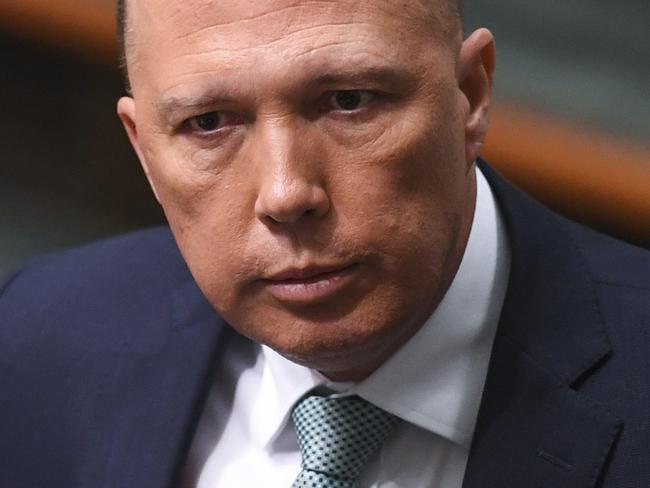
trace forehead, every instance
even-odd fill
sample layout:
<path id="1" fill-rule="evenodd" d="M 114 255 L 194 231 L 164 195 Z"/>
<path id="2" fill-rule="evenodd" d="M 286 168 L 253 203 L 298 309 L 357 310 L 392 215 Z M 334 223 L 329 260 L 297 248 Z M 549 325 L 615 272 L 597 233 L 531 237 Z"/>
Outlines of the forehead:
<path id="1" fill-rule="evenodd" d="M 397 2 L 392 0 L 367 0 L 362 2 L 347 0 L 324 0 L 318 1 L 310 0 L 186 0 L 182 2 L 171 0 L 129 0 L 129 17 L 138 24 L 138 31 L 142 31 L 147 26 L 153 27 L 166 25 L 191 31 L 201 24 L 210 25 L 223 25 L 245 21 L 272 21 L 278 18 L 290 18 L 308 20 L 321 16 L 334 15 L 341 13 L 349 15 L 352 19 L 366 17 L 370 14 L 387 17 L 417 21 L 441 8 L 449 0 L 405 0 Z"/>
<path id="2" fill-rule="evenodd" d="M 400 30 L 402 40 L 409 37 L 405 34 L 429 34 L 436 33 L 442 38 L 449 37 L 450 31 L 448 23 L 442 19 L 448 16 L 450 8 L 442 8 L 449 2 L 432 0 L 367 0 L 362 2 L 346 0 L 187 0 L 180 2 L 173 0 L 130 0 L 128 11 L 128 36 L 132 43 L 144 48 L 154 46 L 159 53 L 162 42 L 167 49 L 173 46 L 185 46 L 220 35 L 225 38 L 221 40 L 231 49 L 251 47 L 265 44 L 310 28 L 316 36 L 319 29 L 358 31 L 365 30 Z"/>
<path id="3" fill-rule="evenodd" d="M 270 71 L 279 65 L 294 66 L 345 60 L 349 64 L 368 58 L 382 58 L 387 62 L 404 62 L 406 58 L 416 58 L 422 54 L 422 41 L 433 42 L 437 45 L 453 45 L 453 29 L 444 17 L 449 14 L 441 8 L 431 8 L 436 0 L 367 0 L 362 2 L 346 0 L 186 0 L 129 0 L 129 33 L 133 53 L 130 71 L 139 71 L 149 74 L 147 83 L 162 83 L 166 80 L 161 75 L 178 78 L 196 75 L 206 71 Z"/>

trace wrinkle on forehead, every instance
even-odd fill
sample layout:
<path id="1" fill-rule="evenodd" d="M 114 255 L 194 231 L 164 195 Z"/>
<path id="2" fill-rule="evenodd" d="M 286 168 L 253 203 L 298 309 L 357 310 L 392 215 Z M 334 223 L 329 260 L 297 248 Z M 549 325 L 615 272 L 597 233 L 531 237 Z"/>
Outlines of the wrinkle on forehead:
<path id="1" fill-rule="evenodd" d="M 344 9 L 348 11 L 351 23 L 372 11 L 385 14 L 385 19 L 405 22 L 408 30 L 438 30 L 442 37 L 447 37 L 457 29 L 458 19 L 450 5 L 455 4 L 456 0 L 367 0 L 363 2 L 348 0 L 272 0 L 267 1 L 253 0 L 187 0 L 183 2 L 172 0 L 129 0 L 127 37 L 129 46 L 133 45 L 135 35 L 142 37 L 146 28 L 163 31 L 172 26 L 177 30 L 183 31 L 176 36 L 177 42 L 208 33 L 212 30 L 230 27 L 245 29 L 280 18 L 285 21 L 276 23 L 278 28 L 290 28 L 292 24 L 304 23 L 328 13 Z"/>
<path id="2" fill-rule="evenodd" d="M 283 42 L 291 45 L 292 38 L 303 37 L 301 38 L 318 37 L 326 27 L 331 32 L 332 29 L 340 29 L 342 33 L 345 32 L 345 28 L 354 25 L 362 25 L 360 22 L 348 21 L 350 22 L 329 22 L 325 25 L 321 24 L 317 25 L 313 24 L 306 26 L 288 26 L 284 29 L 264 38 L 255 36 L 235 38 L 234 35 L 237 31 L 241 33 L 242 29 L 238 26 L 233 26 L 235 30 L 230 37 L 232 41 L 225 45 L 212 45 L 204 51 L 200 50 L 192 50 L 194 51 L 183 56 L 199 56 L 216 51 L 227 52 L 239 52 L 243 50 L 259 47 L 268 48 Z M 187 41 L 187 37 L 183 39 L 175 39 L 174 44 L 182 44 Z M 343 43 L 347 41 L 342 40 L 338 42 L 333 40 L 330 44 Z M 201 33 L 198 32 L 190 35 L 197 38 Z M 366 28 L 371 28 L 370 24 L 364 23 Z M 323 47 L 328 46 L 324 43 Z"/>
<path id="3" fill-rule="evenodd" d="M 137 43 L 129 60 L 131 75 L 138 71 L 144 61 L 155 66 L 183 60 L 185 66 L 196 74 L 203 69 L 201 58 L 205 56 L 219 56 L 215 59 L 221 69 L 241 69 L 265 59 L 265 50 L 281 51 L 283 59 L 303 58 L 320 51 L 327 54 L 328 48 L 360 40 L 366 44 L 393 54 L 408 52 L 410 57 L 422 55 L 422 41 L 448 45 L 453 51 L 457 51 L 461 40 L 453 31 L 461 29 L 444 18 L 445 10 L 439 6 L 449 0 L 369 0 L 362 2 L 355 0 L 203 0 L 131 0 L 129 9 L 131 36 L 137 30 Z"/>
<path id="4" fill-rule="evenodd" d="M 302 18 L 301 14 L 312 12 L 320 14 L 346 9 L 351 13 L 373 10 L 379 10 L 391 15 L 399 15 L 417 20 L 427 16 L 431 11 L 432 0 L 421 1 L 417 0 L 367 0 L 363 2 L 356 0 L 221 0 L 189 0 L 183 3 L 172 2 L 168 0 L 148 0 L 146 4 L 157 8 L 154 4 L 170 3 L 161 7 L 172 8 L 172 13 L 177 19 L 184 18 L 210 18 L 210 22 L 215 26 L 221 26 L 248 21 L 266 21 L 270 16 L 284 15 L 290 18 Z"/>

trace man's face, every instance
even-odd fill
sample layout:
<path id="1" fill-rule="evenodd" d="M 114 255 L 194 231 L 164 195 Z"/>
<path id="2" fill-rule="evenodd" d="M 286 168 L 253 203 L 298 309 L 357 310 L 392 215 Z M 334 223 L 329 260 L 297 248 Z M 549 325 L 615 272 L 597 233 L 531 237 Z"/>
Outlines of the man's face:
<path id="1" fill-rule="evenodd" d="M 363 377 L 417 330 L 435 308 L 453 278 L 464 248 L 472 218 L 475 186 L 472 164 L 483 132 L 474 134 L 470 121 L 476 110 L 459 80 L 466 68 L 458 64 L 459 48 L 455 28 L 440 8 L 429 8 L 418 2 L 373 1 L 225 0 L 132 0 L 129 6 L 132 48 L 129 54 L 133 99 L 122 99 L 118 108 L 192 273 L 208 299 L 235 329 L 291 358 L 341 380 Z"/>

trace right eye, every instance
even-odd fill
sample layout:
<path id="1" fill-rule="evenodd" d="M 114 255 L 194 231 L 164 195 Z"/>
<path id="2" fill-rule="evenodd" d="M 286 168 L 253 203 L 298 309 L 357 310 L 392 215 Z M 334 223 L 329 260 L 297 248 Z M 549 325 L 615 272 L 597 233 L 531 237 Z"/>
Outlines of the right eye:
<path id="1" fill-rule="evenodd" d="M 218 129 L 221 123 L 221 116 L 219 112 L 210 112 L 190 119 L 190 127 L 194 130 L 205 132 L 211 132 Z"/>
<path id="2" fill-rule="evenodd" d="M 335 92 L 331 95 L 330 99 L 332 107 L 336 110 L 339 110 L 345 112 L 353 112 L 361 109 L 374 100 L 375 94 L 369 91 L 363 90 L 343 90 Z"/>
<path id="3" fill-rule="evenodd" d="M 214 111 L 212 112 L 208 112 L 188 119 L 187 123 L 191 131 L 200 134 L 208 134 L 216 132 L 224 128 L 242 124 L 242 119 L 234 113 Z"/>

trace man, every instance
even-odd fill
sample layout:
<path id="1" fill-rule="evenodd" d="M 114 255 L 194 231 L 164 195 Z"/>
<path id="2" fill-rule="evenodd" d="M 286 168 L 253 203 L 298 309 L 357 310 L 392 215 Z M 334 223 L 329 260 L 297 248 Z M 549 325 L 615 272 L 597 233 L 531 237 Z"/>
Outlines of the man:
<path id="1" fill-rule="evenodd" d="M 445 0 L 370 1 L 242 0 L 129 0 L 123 28 L 131 96 L 120 99 L 117 109 L 171 228 L 143 232 L 32 262 L 5 285 L 0 296 L 3 434 L 0 485 L 6 487 L 292 486 L 435 487 L 642 487 L 650 482 L 648 407 L 650 403 L 648 254 L 561 219 L 510 187 L 485 164 L 475 165 L 486 133 L 495 55 L 493 36 L 483 28 L 462 40 L 457 3 Z M 343 474 L 328 467 L 314 468 L 309 443 L 319 442 L 317 454 L 336 464 L 355 465 Z M 339 420 L 358 437 L 354 449 L 339 437 Z M 352 422 L 341 412 L 352 409 L 361 412 Z M 334 435 L 330 441 L 317 439 L 323 429 Z"/>

